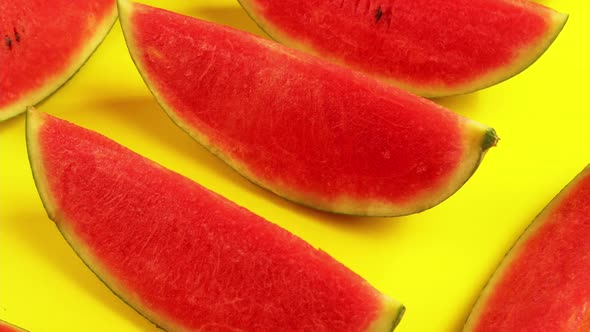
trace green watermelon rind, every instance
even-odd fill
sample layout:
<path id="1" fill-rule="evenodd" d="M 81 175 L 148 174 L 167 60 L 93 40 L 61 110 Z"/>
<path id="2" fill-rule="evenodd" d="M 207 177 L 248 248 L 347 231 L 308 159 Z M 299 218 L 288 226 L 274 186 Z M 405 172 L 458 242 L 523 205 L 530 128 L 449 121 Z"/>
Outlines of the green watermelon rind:
<path id="1" fill-rule="evenodd" d="M 488 300 L 493 293 L 497 284 L 503 277 L 505 272 L 518 257 L 522 249 L 526 244 L 528 239 L 535 235 L 538 230 L 547 222 L 547 218 L 553 211 L 563 200 L 579 181 L 590 174 L 590 165 L 588 165 L 557 194 L 541 211 L 525 229 L 506 253 L 491 276 L 483 287 L 471 311 L 464 324 L 463 332 L 468 332 L 473 331 L 481 314 L 485 309 Z"/>
<path id="2" fill-rule="evenodd" d="M 116 22 L 118 16 L 116 3 L 114 1 L 110 14 L 103 17 L 103 20 L 97 23 L 97 28 L 93 36 L 93 38 L 82 43 L 80 51 L 71 59 L 70 65 L 57 75 L 43 83 L 41 87 L 31 91 L 16 101 L 0 109 L 0 122 L 13 118 L 25 112 L 28 107 L 38 105 L 46 100 L 56 93 L 76 75 L 89 60 L 109 34 Z"/>
<path id="3" fill-rule="evenodd" d="M 526 51 L 507 65 L 493 70 L 465 83 L 450 87 L 431 85 L 425 84 L 423 88 L 419 83 L 415 84 L 358 68 L 353 64 L 347 63 L 336 56 L 316 50 L 313 45 L 299 41 L 282 32 L 279 28 L 268 22 L 250 4 L 254 0 L 237 0 L 240 5 L 251 19 L 256 23 L 259 28 L 275 41 L 323 58 L 343 66 L 349 67 L 405 90 L 427 98 L 435 98 L 466 94 L 490 87 L 505 81 L 519 74 L 534 64 L 548 49 L 563 29 L 569 18 L 568 14 L 552 11 L 550 15 L 549 28 L 547 34 L 532 47 L 528 45 L 520 49 Z"/>
<path id="4" fill-rule="evenodd" d="M 277 188 L 271 183 L 261 181 L 243 164 L 229 157 L 210 143 L 206 136 L 190 126 L 176 115 L 172 107 L 168 105 L 160 94 L 143 67 L 134 54 L 136 47 L 131 36 L 132 30 L 128 21 L 132 10 L 131 3 L 126 0 L 119 0 L 118 2 L 121 26 L 130 55 L 146 85 L 156 100 L 164 111 L 176 125 L 205 148 L 249 181 L 258 186 L 264 188 L 285 199 L 300 205 L 327 212 L 355 216 L 388 217 L 394 217 L 418 213 L 438 205 L 449 197 L 465 184 L 478 168 L 486 152 L 490 147 L 495 146 L 498 140 L 495 130 L 468 119 L 463 130 L 463 136 L 465 143 L 464 156 L 456 171 L 447 180 L 446 185 L 440 185 L 435 194 L 427 192 L 422 195 L 429 198 L 418 197 L 413 201 L 414 205 L 396 205 L 368 200 L 360 202 L 356 199 L 347 197 L 340 199 L 337 203 L 327 204 L 312 202 L 304 195 L 296 191 L 289 192 L 289 188 Z M 264 39 L 259 39 L 261 43 L 270 42 Z"/>
<path id="5" fill-rule="evenodd" d="M 377 325 L 377 323 L 373 324 L 366 332 L 392 331 L 396 330 L 395 329 L 399 324 L 404 315 L 406 310 L 405 306 L 398 304 L 399 306 L 395 316 L 395 318 L 392 322 L 390 321 L 389 320 L 389 325 L 384 325 L 388 323 L 384 320 L 383 325 Z M 382 326 L 384 327 L 389 326 L 389 328 L 387 329 L 381 328 Z"/>

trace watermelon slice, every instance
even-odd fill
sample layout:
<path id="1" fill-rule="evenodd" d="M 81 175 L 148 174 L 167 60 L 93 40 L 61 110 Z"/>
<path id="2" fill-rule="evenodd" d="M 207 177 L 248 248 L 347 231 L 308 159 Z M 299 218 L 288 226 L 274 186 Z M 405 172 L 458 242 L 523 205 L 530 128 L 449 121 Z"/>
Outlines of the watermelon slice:
<path id="1" fill-rule="evenodd" d="M 392 0 L 373 1 L 367 0 L 238 0 L 243 7 L 262 29 L 275 39 L 283 43 L 332 60 L 372 75 L 389 83 L 424 96 L 435 97 L 465 93 L 491 86 L 515 75 L 534 63 L 556 38 L 567 20 L 567 16 L 539 4 L 523 0 Z"/>
<path id="2" fill-rule="evenodd" d="M 505 257 L 483 291 L 466 323 L 464 331 L 484 332 L 489 331 L 590 331 L 590 164 L 565 188 L 552 201 L 537 217 L 525 231 Z"/>
<path id="3" fill-rule="evenodd" d="M 414 213 L 434 206 L 454 193 L 476 169 L 485 151 L 496 143 L 497 137 L 493 129 L 458 115 L 431 102 L 347 69 L 244 32 L 144 5 L 119 1 L 120 20 L 130 52 L 147 85 L 172 120 L 199 142 L 248 179 L 292 201 L 323 210 L 347 214 L 391 216 Z"/>
<path id="4" fill-rule="evenodd" d="M 0 29 L 2 41 L 0 47 L 0 122 L 25 111 L 26 106 L 36 104 L 58 89 L 80 68 L 102 41 L 116 20 L 116 0 L 95 0 L 91 1 L 75 0 L 8 0 L 0 2 Z"/>
<path id="5" fill-rule="evenodd" d="M 0 321 L 0 332 L 27 332 L 27 331 L 23 329 L 9 323 L 5 321 L 1 320 Z"/>
<path id="6" fill-rule="evenodd" d="M 48 214 L 65 238 L 80 257 L 113 292 L 154 323 L 171 331 L 391 331 L 399 321 L 404 311 L 402 305 L 377 291 L 364 280 L 321 250 L 317 250 L 296 236 L 218 195 L 98 134 L 45 114 L 29 111 L 27 119 L 27 143 L 32 170 L 38 190 Z"/>

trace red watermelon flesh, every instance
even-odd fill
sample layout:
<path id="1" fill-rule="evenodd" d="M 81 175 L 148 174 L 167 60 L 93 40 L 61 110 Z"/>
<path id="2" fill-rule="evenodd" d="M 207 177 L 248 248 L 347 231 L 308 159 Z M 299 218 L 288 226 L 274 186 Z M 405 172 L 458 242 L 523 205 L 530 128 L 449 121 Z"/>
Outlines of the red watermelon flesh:
<path id="1" fill-rule="evenodd" d="M 31 165 L 38 190 L 48 214 L 68 242 L 81 258 L 113 292 L 157 325 L 171 331 L 391 331 L 401 318 L 404 307 L 375 289 L 359 276 L 322 251 L 314 248 L 296 236 L 180 175 L 153 162 L 98 134 L 45 114 L 30 111 L 27 118 L 27 143 Z"/>
<path id="2" fill-rule="evenodd" d="M 347 69 L 241 31 L 140 4 L 120 2 L 120 17 L 129 50 L 146 83 L 169 116 L 194 138 L 250 180 L 290 200 L 322 210 L 348 214 L 395 216 L 417 212 L 436 205 L 456 191 L 476 169 L 485 151 L 496 143 L 497 138 L 493 129 L 460 116 L 431 102 Z"/>
<path id="3" fill-rule="evenodd" d="M 104 38 L 116 19 L 116 2 L 112 0 L 95 0 L 91 1 L 75 0 L 8 0 L 0 2 L 0 31 L 2 35 L 0 45 L 0 121 L 12 117 L 25 111 L 27 106 L 37 104 L 64 84 L 83 64 Z"/>
<path id="4" fill-rule="evenodd" d="M 524 0 L 393 0 L 372 1 L 368 0 L 311 0 L 307 1 L 289 0 L 239 0 L 243 7 L 262 29 L 275 39 L 287 45 L 301 49 L 375 76 L 387 82 L 424 96 L 434 97 L 464 93 L 491 86 L 520 72 L 537 60 L 558 35 L 568 16 L 536 3 Z"/>
<path id="5" fill-rule="evenodd" d="M 0 332 L 25 332 L 27 331 L 20 328 L 5 321 L 1 320 L 0 321 Z"/>
<path id="6" fill-rule="evenodd" d="M 467 322 L 464 331 L 482 332 L 511 331 L 580 331 L 590 331 L 590 166 L 588 166 L 565 188 L 554 199 L 537 217 L 521 236 L 506 256 L 484 289 Z"/>

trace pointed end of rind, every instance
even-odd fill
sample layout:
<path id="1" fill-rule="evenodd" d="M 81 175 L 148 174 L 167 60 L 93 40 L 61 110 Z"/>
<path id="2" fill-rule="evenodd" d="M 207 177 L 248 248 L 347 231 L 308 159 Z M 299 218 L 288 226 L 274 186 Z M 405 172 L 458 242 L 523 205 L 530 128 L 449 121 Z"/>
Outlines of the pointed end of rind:
<path id="1" fill-rule="evenodd" d="M 33 142 L 29 139 L 34 137 L 31 136 L 36 136 L 37 131 L 40 126 L 41 118 L 41 114 L 32 106 L 27 106 L 25 113 L 26 114 L 25 121 L 27 143 L 27 147 L 30 155 L 30 149 L 32 148 L 31 143 Z"/>
<path id="2" fill-rule="evenodd" d="M 39 142 L 39 132 L 47 116 L 44 114 L 38 111 L 33 107 L 29 106 L 26 111 L 26 143 L 28 155 L 28 158 L 34 182 L 44 207 L 50 219 L 55 220 L 55 205 L 49 193 L 48 183 L 42 163 L 42 154 Z"/>
<path id="3" fill-rule="evenodd" d="M 117 0 L 117 6 L 119 14 L 119 21 L 124 34 L 127 32 L 130 18 L 134 9 L 135 4 L 136 3 L 128 0 Z"/>
<path id="4" fill-rule="evenodd" d="M 561 33 L 569 19 L 569 14 L 556 11 L 552 9 L 548 9 L 551 11 L 549 15 L 549 23 L 548 21 L 549 26 L 547 34 L 547 39 L 546 44 L 544 48 L 541 52 L 542 55 L 553 43 Z"/>
<path id="5" fill-rule="evenodd" d="M 490 148 L 496 146 L 499 140 L 499 136 L 498 138 L 496 131 L 492 128 L 490 128 L 485 132 L 484 136 L 481 147 L 482 147 L 482 151 L 486 151 Z"/>
<path id="6" fill-rule="evenodd" d="M 405 313 L 406 309 L 406 307 L 402 305 L 398 308 L 398 309 L 395 320 L 393 322 L 391 327 L 391 331 L 395 330 L 395 329 L 399 324 Z"/>
<path id="7" fill-rule="evenodd" d="M 561 31 L 564 27 L 569 19 L 569 14 L 555 11 L 552 16 L 552 19 L 555 33 L 556 37 Z"/>
<path id="8" fill-rule="evenodd" d="M 382 294 L 382 304 L 381 309 L 374 321 L 370 325 L 364 332 L 389 332 L 394 331 L 400 322 L 406 310 L 404 305 L 388 296 Z"/>
<path id="9" fill-rule="evenodd" d="M 131 1 L 127 0 L 117 0 L 117 6 L 119 13 L 119 17 L 125 16 L 126 18 L 129 13 L 133 4 Z"/>
<path id="10" fill-rule="evenodd" d="M 38 111 L 35 107 L 31 106 L 27 106 L 25 113 L 25 124 L 26 132 L 27 148 L 30 156 L 32 151 L 30 150 L 33 149 L 33 150 L 38 149 L 36 142 L 39 130 L 41 126 L 46 115 Z"/>

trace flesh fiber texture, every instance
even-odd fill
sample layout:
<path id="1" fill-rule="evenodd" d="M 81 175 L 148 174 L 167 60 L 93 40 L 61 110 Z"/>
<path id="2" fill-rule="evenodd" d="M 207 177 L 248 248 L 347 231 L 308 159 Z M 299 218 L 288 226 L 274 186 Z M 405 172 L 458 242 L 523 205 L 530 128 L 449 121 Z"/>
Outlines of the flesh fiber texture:
<path id="1" fill-rule="evenodd" d="M 0 41 L 0 121 L 24 112 L 27 106 L 35 105 L 63 85 L 84 63 L 104 38 L 116 19 L 116 0 L 95 0 L 91 1 L 75 0 L 9 0 L 0 2 L 0 30 L 3 40 Z"/>
<path id="2" fill-rule="evenodd" d="M 120 7 L 121 21 L 131 55 L 149 88 L 172 119 L 183 129 L 239 172 L 254 182 L 290 200 L 319 209 L 340 213 L 372 215 L 399 215 L 417 212 L 437 204 L 457 190 L 475 170 L 485 151 L 492 145 L 485 144 L 491 133 L 493 144 L 496 138 L 491 129 L 454 113 L 433 103 L 344 68 L 244 32 L 159 9 L 138 4 L 128 3 Z"/>
<path id="3" fill-rule="evenodd" d="M 403 312 L 403 306 L 377 291 L 359 276 L 321 250 L 317 250 L 299 238 L 228 200 L 98 134 L 53 117 L 30 111 L 27 121 L 27 139 L 30 159 L 38 190 L 49 215 L 75 251 L 109 288 L 138 311 L 158 325 L 170 331 L 391 331 Z"/>
<path id="4" fill-rule="evenodd" d="M 508 253 L 484 290 L 468 320 L 464 331 L 484 332 L 501 331 L 590 331 L 590 240 L 590 166 L 588 166 L 551 202 L 531 224 Z"/>
<path id="5" fill-rule="evenodd" d="M 516 74 L 535 62 L 556 38 L 566 21 L 567 16 L 536 3 L 524 0 L 342 0 L 238 0 L 251 16 L 270 36 L 283 43 L 327 58 L 370 74 L 395 85 L 424 96 L 434 97 L 469 92 L 495 84 Z"/>

